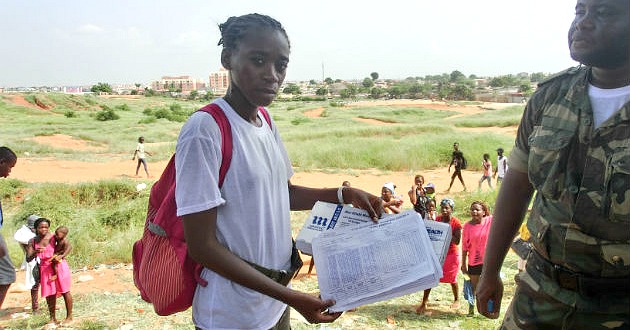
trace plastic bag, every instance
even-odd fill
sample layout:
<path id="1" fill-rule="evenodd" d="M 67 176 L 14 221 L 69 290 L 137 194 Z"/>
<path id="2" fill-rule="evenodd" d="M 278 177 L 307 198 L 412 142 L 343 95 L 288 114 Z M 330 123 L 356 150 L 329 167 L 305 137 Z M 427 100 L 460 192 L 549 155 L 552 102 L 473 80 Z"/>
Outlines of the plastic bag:
<path id="1" fill-rule="evenodd" d="M 474 305 L 475 301 L 475 299 L 471 280 L 470 279 L 466 279 L 464 280 L 463 293 L 464 298 L 470 305 Z"/>

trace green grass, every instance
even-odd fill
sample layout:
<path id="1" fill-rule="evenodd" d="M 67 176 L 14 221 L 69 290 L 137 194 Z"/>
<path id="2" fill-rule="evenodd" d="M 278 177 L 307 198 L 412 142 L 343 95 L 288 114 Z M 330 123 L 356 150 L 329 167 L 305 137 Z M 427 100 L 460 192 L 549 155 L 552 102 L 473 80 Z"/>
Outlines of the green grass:
<path id="1" fill-rule="evenodd" d="M 354 107 L 332 106 L 329 101 L 310 102 L 276 102 L 269 108 L 282 136 L 296 170 L 320 170 L 326 172 L 349 172 L 362 169 L 377 169 L 383 171 L 414 171 L 445 166 L 450 160 L 453 142 L 458 141 L 467 158 L 470 170 L 479 170 L 483 153 L 492 153 L 499 145 L 509 152 L 513 143 L 512 137 L 492 132 L 491 127 L 517 124 L 523 107 L 487 111 L 476 116 L 445 120 L 456 113 L 415 107 Z M 28 94 L 27 100 L 55 106 L 47 111 L 17 106 L 0 96 L 0 120 L 3 124 L 0 139 L 21 157 L 48 158 L 101 162 L 129 158 L 135 147 L 138 136 L 143 135 L 149 143 L 161 143 L 153 148 L 156 160 L 170 158 L 182 123 L 148 116 L 158 110 L 177 108 L 186 113 L 201 107 L 202 103 L 164 98 L 106 99 L 98 97 L 55 94 Z M 9 235 L 22 225 L 29 214 L 40 214 L 53 220 L 52 228 L 63 224 L 70 228 L 70 236 L 74 249 L 67 259 L 73 269 L 102 264 L 127 263 L 131 262 L 131 245 L 141 235 L 145 217 L 149 190 L 135 192 L 135 181 L 119 180 L 77 184 L 32 184 L 10 179 L 1 179 L 0 189 L 5 219 L 4 236 L 8 238 L 9 253 L 15 265 L 19 265 L 24 256 L 20 247 Z M 355 312 L 346 313 L 328 328 L 362 329 L 380 329 L 394 327 L 412 329 L 441 328 L 484 329 L 497 328 L 499 322 L 478 317 L 468 318 L 443 309 L 452 299 L 449 286 L 441 285 L 432 291 L 431 300 L 438 311 L 431 317 L 415 315 L 411 306 L 420 302 L 420 293 L 361 307 Z M 190 311 L 170 317 L 156 317 L 148 304 L 141 301 L 135 292 L 119 294 L 97 293 L 75 297 L 76 315 L 82 317 L 77 329 L 115 329 L 124 324 L 133 324 L 133 329 L 190 329 Z M 97 152 L 89 150 L 75 150 L 35 143 L 32 137 L 64 133 L 101 149 Z M 493 208 L 496 191 L 455 194 L 455 215 L 463 220 L 468 218 L 468 207 L 476 199 L 486 200 Z M 28 319 L 8 322 L 7 329 L 37 329 L 46 323 L 46 316 L 39 315 Z M 516 259 L 511 255 L 504 266 L 507 281 L 506 298 L 511 296 Z M 318 285 L 314 277 L 293 282 L 296 289 L 316 294 Z M 104 107 L 112 108 L 121 119 L 97 122 L 94 115 Z M 292 231 L 297 234 L 308 212 L 292 212 Z M 320 329 L 319 325 L 308 325 L 296 317 L 291 320 L 293 329 Z M 318 118 L 307 117 L 303 112 L 322 107 L 325 114 Z M 488 131 L 476 133 L 458 131 L 459 127 L 489 127 Z M 387 124 L 378 126 L 356 120 L 356 118 L 373 119 Z M 504 311 L 510 299 L 504 299 Z M 395 324 L 386 323 L 388 316 Z"/>

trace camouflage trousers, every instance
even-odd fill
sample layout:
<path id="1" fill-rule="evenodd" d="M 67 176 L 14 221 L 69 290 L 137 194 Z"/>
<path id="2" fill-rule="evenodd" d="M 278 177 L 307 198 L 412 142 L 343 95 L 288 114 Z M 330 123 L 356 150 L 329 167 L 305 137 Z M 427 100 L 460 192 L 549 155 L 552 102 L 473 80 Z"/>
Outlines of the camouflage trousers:
<path id="1" fill-rule="evenodd" d="M 513 299 L 506 313 L 500 329 L 590 329 L 630 329 L 630 295 L 603 295 L 591 297 L 584 297 L 574 291 L 564 289 L 551 279 L 535 269 L 528 258 L 526 271 L 519 273 L 516 278 L 517 288 Z"/>

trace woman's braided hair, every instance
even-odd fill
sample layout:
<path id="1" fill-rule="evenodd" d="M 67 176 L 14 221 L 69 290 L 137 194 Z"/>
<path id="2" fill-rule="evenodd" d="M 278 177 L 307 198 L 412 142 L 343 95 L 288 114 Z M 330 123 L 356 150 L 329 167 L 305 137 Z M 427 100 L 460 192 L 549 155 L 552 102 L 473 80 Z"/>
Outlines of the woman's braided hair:
<path id="1" fill-rule="evenodd" d="M 269 28 L 280 31 L 286 38 L 288 43 L 289 41 L 288 36 L 281 23 L 274 19 L 268 16 L 255 13 L 251 14 L 230 17 L 227 21 L 219 25 L 219 28 L 221 35 L 218 45 L 227 48 L 233 49 L 237 48 L 238 44 L 250 29 L 255 27 L 260 28 Z"/>

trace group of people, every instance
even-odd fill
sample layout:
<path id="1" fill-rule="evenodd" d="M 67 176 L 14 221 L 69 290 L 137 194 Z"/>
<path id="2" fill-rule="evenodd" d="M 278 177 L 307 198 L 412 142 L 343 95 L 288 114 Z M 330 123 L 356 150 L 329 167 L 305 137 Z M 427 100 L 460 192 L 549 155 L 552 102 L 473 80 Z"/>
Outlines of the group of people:
<path id="1" fill-rule="evenodd" d="M 496 150 L 497 154 L 497 166 L 493 169 L 492 163 L 490 160 L 490 154 L 486 153 L 483 154 L 483 158 L 481 162 L 483 173 L 478 183 L 478 189 L 481 190 L 483 182 L 486 181 L 490 189 L 493 189 L 492 180 L 495 177 L 497 186 L 502 182 L 508 169 L 508 160 L 504 153 L 504 148 L 499 148 Z M 456 141 L 453 145 L 453 149 L 451 161 L 448 168 L 449 174 L 452 167 L 454 169 L 448 189 L 446 190 L 447 194 L 451 189 L 456 178 L 458 178 L 462 185 L 465 191 L 467 191 L 466 185 L 463 179 L 462 172 L 467 166 L 467 161 L 463 153 L 459 148 L 459 143 Z"/>
<path id="2" fill-rule="evenodd" d="M 443 198 L 440 203 L 440 214 L 433 220 L 449 224 L 451 231 L 451 240 L 443 266 L 443 276 L 440 280 L 441 283 L 450 283 L 454 300 L 450 308 L 455 310 L 460 307 L 458 277 L 460 270 L 466 276 L 470 278 L 474 292 L 483 268 L 485 249 L 490 227 L 492 220 L 492 216 L 486 203 L 482 201 L 473 201 L 470 206 L 470 220 L 462 225 L 462 221 L 453 215 L 455 203 L 451 198 Z M 422 302 L 416 309 L 416 313 L 423 315 L 426 311 L 431 289 L 424 290 Z M 469 303 L 469 315 L 474 315 L 474 304 Z M 461 242 L 461 254 L 459 246 Z"/>
<path id="3" fill-rule="evenodd" d="M 510 170 L 504 174 L 493 221 L 475 204 L 471 208 L 471 227 L 471 235 L 490 224 L 485 252 L 465 242 L 466 260 L 463 270 L 476 280 L 477 310 L 487 317 L 498 318 L 503 290 L 499 273 L 506 253 L 523 219 L 534 190 L 538 191 L 528 223 L 533 243 L 525 271 L 519 274 L 518 288 L 504 320 L 504 328 L 626 328 L 630 325 L 629 306 L 630 259 L 625 251 L 630 251 L 630 217 L 628 160 L 630 133 L 630 6 L 629 0 L 578 0 L 569 34 L 570 55 L 582 65 L 544 81 L 527 105 L 509 161 Z M 237 170 L 229 172 L 222 189 L 217 184 L 220 149 L 219 129 L 210 117 L 197 112 L 183 127 L 177 146 L 177 190 L 178 214 L 183 216 L 190 254 L 206 268 L 201 276 L 215 285 L 198 289 L 193 305 L 193 317 L 196 328 L 240 327 L 289 329 L 287 303 L 311 322 L 332 322 L 341 314 L 324 312 L 333 302 L 296 292 L 267 278 L 242 261 L 243 258 L 266 267 L 288 270 L 291 250 L 288 210 L 309 209 L 316 200 L 351 204 L 366 209 L 376 221 L 385 207 L 381 198 L 355 188 L 342 186 L 338 189 L 315 189 L 291 185 L 292 166 L 275 126 L 269 127 L 258 114 L 258 107 L 270 105 L 286 75 L 290 51 L 289 39 L 281 23 L 265 15 L 251 14 L 230 18 L 220 26 L 221 63 L 230 73 L 230 85 L 226 96 L 215 101 L 226 113 L 235 132 L 235 155 L 242 158 Z M 453 201 L 444 200 L 440 204 L 442 218 L 452 218 Z M 450 164 L 456 168 L 451 180 L 461 176 L 463 158 Z M 218 293 L 230 299 L 211 299 Z M 460 236 L 455 233 L 452 244 L 458 243 Z M 483 254 L 483 270 L 477 265 Z M 558 282 L 559 276 L 571 281 Z M 277 219 L 270 226 L 267 219 Z"/>
<path id="4" fill-rule="evenodd" d="M 52 324 L 59 324 L 56 317 L 56 301 L 58 296 L 63 296 L 66 308 L 65 325 L 73 321 L 72 311 L 73 303 L 72 296 L 70 292 L 71 282 L 71 272 L 65 257 L 71 252 L 72 247 L 67 237 L 69 231 L 66 226 L 59 226 L 53 234 L 50 230 L 51 220 L 35 215 L 30 215 L 26 220 L 26 224 L 16 232 L 14 236 L 24 251 L 25 255 L 25 282 L 30 289 L 32 311 L 36 313 L 39 309 L 38 289 L 46 300 Z M 1 308 L 10 286 L 16 279 L 15 267 L 9 256 L 8 249 L 4 237 L 0 234 L 0 308 Z M 17 156 L 10 148 L 2 146 L 0 150 L 0 177 L 6 178 L 17 163 Z M 0 202 L 0 230 L 4 221 Z"/>
<path id="5" fill-rule="evenodd" d="M 499 275 L 504 258 L 523 220 L 533 192 L 537 192 L 528 224 L 533 246 L 525 270 L 518 275 L 517 288 L 501 327 L 507 329 L 559 328 L 626 329 L 630 324 L 630 196 L 630 31 L 630 0 L 577 0 L 574 19 L 569 31 L 570 56 L 581 64 L 542 83 L 527 105 L 519 129 L 492 218 L 482 202 L 471 203 L 470 221 L 463 225 L 453 214 L 454 202 L 445 198 L 440 203 L 440 213 L 435 220 L 451 224 L 453 237 L 445 263 L 443 281 L 452 284 L 455 305 L 459 304 L 456 276 L 460 270 L 469 276 L 476 287 L 477 310 L 486 317 L 497 318 L 501 310 L 503 284 Z M 232 127 L 234 160 L 221 188 L 218 184 L 221 149 L 220 129 L 211 117 L 201 112 L 194 113 L 181 130 L 176 149 L 176 188 L 177 214 L 182 217 L 189 255 L 204 267 L 201 277 L 213 285 L 197 288 L 193 304 L 193 321 L 197 329 L 232 328 L 265 329 L 290 329 L 289 305 L 312 323 L 332 322 L 342 314 L 326 311 L 334 302 L 294 290 L 268 277 L 254 267 L 279 270 L 291 270 L 292 247 L 289 210 L 309 210 L 317 200 L 350 204 L 366 210 L 376 222 L 384 211 L 383 199 L 354 187 L 318 189 L 294 185 L 290 180 L 293 173 L 290 160 L 274 123 L 266 124 L 258 110 L 271 104 L 284 80 L 290 56 L 289 38 L 281 23 L 266 15 L 249 14 L 230 18 L 220 25 L 221 64 L 229 71 L 230 84 L 225 96 L 214 101 L 225 113 Z M 48 222 L 40 221 L 36 227 L 39 239 L 28 251 L 42 254 L 54 239 L 48 232 Z M 463 154 L 455 143 L 451 166 L 455 166 L 449 191 L 456 176 L 465 187 L 460 171 L 465 165 Z M 0 174 L 6 177 L 16 158 L 0 158 Z M 417 312 L 424 312 L 429 296 L 428 289 Z M 6 277 L 0 274 L 0 290 L 7 292 Z M 1 240 L 0 252 L 6 257 L 6 244 Z M 457 245 L 462 241 L 462 259 Z"/>

